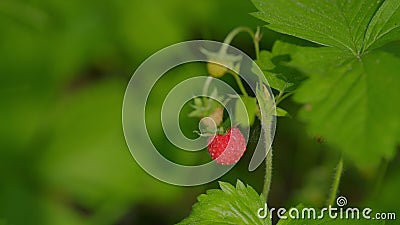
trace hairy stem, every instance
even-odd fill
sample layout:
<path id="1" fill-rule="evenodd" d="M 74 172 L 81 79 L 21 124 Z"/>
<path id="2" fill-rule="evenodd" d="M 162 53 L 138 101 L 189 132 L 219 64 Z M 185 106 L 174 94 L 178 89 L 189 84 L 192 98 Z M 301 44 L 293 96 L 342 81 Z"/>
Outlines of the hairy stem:
<path id="1" fill-rule="evenodd" d="M 340 184 L 340 180 L 343 172 L 343 161 L 342 157 L 341 157 L 337 165 L 336 171 L 335 173 L 333 182 L 331 190 L 328 201 L 328 207 L 329 205 L 333 206 L 335 203 L 335 202 L 337 195 L 338 189 Z"/>
<path id="2" fill-rule="evenodd" d="M 267 156 L 265 160 L 265 175 L 263 189 L 262 194 L 265 198 L 267 201 L 269 193 L 272 179 L 272 146 L 267 153 Z"/>
<path id="3" fill-rule="evenodd" d="M 275 109 L 273 99 L 270 94 L 266 86 L 260 82 L 256 89 L 256 97 L 257 97 L 260 110 L 259 118 L 261 122 L 262 132 L 261 132 L 265 137 L 259 137 L 265 139 L 265 146 L 267 153 L 265 160 L 265 175 L 263 189 L 262 194 L 267 201 L 269 193 L 271 184 L 272 176 L 272 150 L 271 141 L 272 143 L 271 130 L 269 129 L 269 125 L 273 118 L 273 113 L 275 113 Z"/>

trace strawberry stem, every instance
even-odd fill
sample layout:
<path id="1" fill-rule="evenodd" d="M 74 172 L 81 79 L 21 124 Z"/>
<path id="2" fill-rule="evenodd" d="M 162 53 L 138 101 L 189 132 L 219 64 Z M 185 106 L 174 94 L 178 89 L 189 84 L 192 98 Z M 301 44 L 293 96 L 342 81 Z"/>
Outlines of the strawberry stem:
<path id="1" fill-rule="evenodd" d="M 265 160 L 265 167 L 266 165 L 265 172 L 265 176 L 263 188 L 262 195 L 265 197 L 266 201 L 267 201 L 270 189 L 272 178 L 272 146 L 267 153 L 267 156 Z"/>
<path id="2" fill-rule="evenodd" d="M 241 32 L 245 32 L 249 34 L 251 37 L 253 41 L 256 57 L 257 61 L 259 58 L 260 52 L 259 43 L 261 36 L 259 27 L 258 26 L 256 32 L 255 32 L 251 29 L 249 27 L 245 27 L 241 26 L 243 27 L 238 27 L 232 30 L 226 37 L 224 41 L 224 44 L 228 44 L 223 46 L 222 47 L 220 50 L 220 54 L 224 54 L 226 51 L 229 45 L 235 37 L 237 35 Z"/>
<path id="3" fill-rule="evenodd" d="M 328 206 L 333 206 L 335 203 L 340 182 L 341 176 L 343 172 L 343 161 L 342 157 L 341 157 L 338 163 L 335 174 L 332 187 L 331 190 L 328 201 Z"/>

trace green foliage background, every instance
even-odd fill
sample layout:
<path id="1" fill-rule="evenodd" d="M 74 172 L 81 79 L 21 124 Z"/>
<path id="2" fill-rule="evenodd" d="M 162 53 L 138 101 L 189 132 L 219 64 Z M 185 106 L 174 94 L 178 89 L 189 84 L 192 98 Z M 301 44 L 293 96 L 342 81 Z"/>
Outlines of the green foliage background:
<path id="1" fill-rule="evenodd" d="M 258 10 L 248 1 L 208 0 L 191 2 L 180 0 L 156 1 L 99 1 L 3 0 L 0 4 L 0 156 L 0 224 L 14 225 L 137 224 L 172 224 L 180 221 L 189 214 L 197 195 L 210 188 L 219 188 L 217 182 L 194 188 L 182 188 L 161 183 L 144 172 L 134 161 L 125 145 L 121 125 L 121 110 L 124 91 L 131 74 L 143 60 L 161 48 L 184 40 L 201 39 L 223 40 L 226 34 L 235 27 L 243 25 L 255 28 L 264 23 L 249 14 Z M 294 117 L 279 119 L 275 142 L 274 174 L 269 203 L 271 207 L 294 206 L 300 203 L 322 206 L 325 202 L 334 168 L 339 156 L 338 146 L 314 140 L 321 134 L 309 133 L 296 115 L 301 106 L 288 100 L 281 105 Z M 400 188 L 399 169 L 399 159 L 393 149 L 388 155 L 395 159 L 386 164 L 381 158 L 374 158 L 374 164 L 367 165 L 374 155 L 358 153 L 350 156 L 362 162 L 362 166 L 354 164 L 352 159 L 348 161 L 339 194 L 346 196 L 352 205 L 367 205 L 381 211 L 398 211 L 400 204 L 393 199 Z M 190 76 L 207 73 L 204 67 L 192 68 L 192 75 L 186 70 L 173 72 L 158 83 L 149 103 L 149 116 L 158 118 L 163 97 L 174 84 Z M 263 167 L 252 173 L 246 171 L 251 154 L 247 154 L 235 168 L 221 179 L 232 184 L 239 178 L 260 193 L 263 180 Z M 276 39 L 311 47 L 311 43 L 279 34 L 267 29 L 262 29 L 264 34 L 260 48 L 270 50 Z M 149 126 L 151 135 L 156 145 L 165 146 L 165 153 L 175 148 L 167 142 L 155 119 Z M 245 35 L 239 35 L 233 44 L 254 57 L 251 40 Z M 197 128 L 196 122 L 181 113 L 182 129 L 188 133 Z M 198 158 L 193 156 L 170 151 L 169 158 L 179 161 L 189 161 Z M 393 135 L 386 130 L 381 130 L 373 137 L 380 139 Z M 388 100 L 393 105 L 398 105 L 398 96 L 393 96 Z M 385 91 L 382 87 L 376 91 L 385 99 Z M 351 148 L 352 142 L 346 142 L 345 148 Z M 397 114 L 390 113 L 391 118 L 400 118 Z M 398 46 L 390 50 L 398 53 Z M 381 173 L 387 164 L 386 174 Z M 332 137 L 332 131 L 328 129 L 327 133 Z M 385 110 L 390 110 L 390 106 L 385 105 Z"/>

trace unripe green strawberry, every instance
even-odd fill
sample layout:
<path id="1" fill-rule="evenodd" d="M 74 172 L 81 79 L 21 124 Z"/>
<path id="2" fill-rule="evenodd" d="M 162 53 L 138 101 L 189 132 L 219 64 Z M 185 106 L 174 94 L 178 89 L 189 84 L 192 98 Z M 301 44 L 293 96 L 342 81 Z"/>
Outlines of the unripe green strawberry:
<path id="1" fill-rule="evenodd" d="M 208 62 L 207 64 L 207 68 L 209 75 L 211 75 L 213 77 L 219 78 L 226 74 L 228 70 L 229 69 L 219 64 L 212 62 Z"/>
<path id="2" fill-rule="evenodd" d="M 244 136 L 238 128 L 230 128 L 226 134 L 218 134 L 209 138 L 208 141 L 208 151 L 212 159 L 216 161 L 218 164 L 225 165 L 230 165 L 234 164 L 239 161 L 242 156 L 246 150 L 246 142 Z"/>

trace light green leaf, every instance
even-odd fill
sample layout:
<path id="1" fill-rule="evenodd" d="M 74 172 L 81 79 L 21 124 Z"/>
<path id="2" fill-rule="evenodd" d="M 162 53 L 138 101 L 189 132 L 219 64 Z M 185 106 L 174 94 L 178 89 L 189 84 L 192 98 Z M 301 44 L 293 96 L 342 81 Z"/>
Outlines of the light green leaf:
<path id="1" fill-rule="evenodd" d="M 235 106 L 235 115 L 234 120 L 235 124 L 240 124 L 241 126 L 246 127 L 250 126 L 254 123 L 255 117 L 255 109 L 256 111 L 257 103 L 256 98 L 247 96 L 239 96 L 241 97 L 237 99 Z"/>
<path id="2" fill-rule="evenodd" d="M 289 114 L 286 110 L 285 110 L 281 108 L 277 107 L 276 108 L 276 116 L 281 117 L 291 116 Z"/>
<path id="3" fill-rule="evenodd" d="M 217 189 L 208 190 L 207 194 L 203 194 L 198 197 L 198 203 L 195 204 L 189 217 L 177 224 L 180 225 L 190 225 L 194 224 L 199 225 L 218 225 L 231 224 L 240 225 L 244 224 L 261 225 L 271 224 L 271 220 L 267 219 L 262 220 L 257 217 L 257 212 L 259 208 L 265 208 L 265 201 L 263 197 L 259 195 L 252 187 L 248 186 L 246 187 L 242 182 L 238 180 L 236 186 L 236 188 L 229 183 L 221 182 L 220 183 L 221 190 Z"/>
<path id="4" fill-rule="evenodd" d="M 195 106 L 201 107 L 203 104 L 201 99 L 199 98 L 195 98 L 194 101 Z"/>

